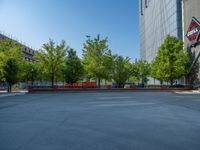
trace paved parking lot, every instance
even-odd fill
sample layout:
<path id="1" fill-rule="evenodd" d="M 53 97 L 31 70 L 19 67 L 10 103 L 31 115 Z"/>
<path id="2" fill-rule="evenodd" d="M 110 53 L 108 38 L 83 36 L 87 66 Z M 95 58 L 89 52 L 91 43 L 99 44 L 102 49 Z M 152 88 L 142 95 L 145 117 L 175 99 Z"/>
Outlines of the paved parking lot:
<path id="1" fill-rule="evenodd" d="M 18 96 L 0 98 L 0 150 L 200 150 L 200 95 L 179 95 L 171 93 L 160 93 L 142 92 L 140 93 L 71 93 L 49 94 L 29 94 Z"/>

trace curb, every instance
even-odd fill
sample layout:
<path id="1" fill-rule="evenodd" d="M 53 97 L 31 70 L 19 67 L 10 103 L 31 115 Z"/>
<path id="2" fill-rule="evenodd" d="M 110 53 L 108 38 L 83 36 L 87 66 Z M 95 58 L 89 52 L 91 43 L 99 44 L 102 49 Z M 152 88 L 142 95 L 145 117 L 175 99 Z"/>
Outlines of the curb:
<path id="1" fill-rule="evenodd" d="M 20 92 L 22 93 L 10 93 L 0 94 L 0 98 L 7 97 L 16 96 L 21 95 L 25 95 L 27 93 L 23 92 L 24 93 Z"/>
<path id="2" fill-rule="evenodd" d="M 187 91 L 175 92 L 176 94 L 183 95 L 196 95 L 200 94 L 200 91 L 196 90 L 191 90 L 193 91 Z"/>
<path id="3" fill-rule="evenodd" d="M 163 89 L 155 88 L 145 88 L 147 89 L 141 88 L 125 89 L 120 88 L 118 89 L 95 89 L 97 88 L 91 89 L 83 89 L 77 88 L 61 89 L 53 89 L 47 88 L 49 89 L 29 89 L 29 94 L 36 93 L 60 93 L 77 92 L 77 93 L 84 92 L 175 92 L 173 93 L 178 92 L 189 91 L 192 89 L 184 88 L 186 89 L 174 88 L 173 89 L 167 88 L 161 88 Z"/>

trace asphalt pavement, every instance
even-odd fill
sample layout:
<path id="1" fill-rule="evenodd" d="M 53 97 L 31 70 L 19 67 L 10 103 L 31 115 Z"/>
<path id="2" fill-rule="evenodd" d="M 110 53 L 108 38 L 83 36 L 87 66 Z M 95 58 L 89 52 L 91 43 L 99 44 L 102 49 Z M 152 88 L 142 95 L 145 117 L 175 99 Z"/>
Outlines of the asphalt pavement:
<path id="1" fill-rule="evenodd" d="M 100 93 L 96 92 L 80 93 L 73 93 L 45 94 L 31 94 L 19 95 L 8 97 L 0 97 L 0 150 L 200 150 L 200 95 L 184 95 L 171 93 L 159 92 L 154 93 L 152 92 L 125 92 L 121 93 L 114 92 Z"/>

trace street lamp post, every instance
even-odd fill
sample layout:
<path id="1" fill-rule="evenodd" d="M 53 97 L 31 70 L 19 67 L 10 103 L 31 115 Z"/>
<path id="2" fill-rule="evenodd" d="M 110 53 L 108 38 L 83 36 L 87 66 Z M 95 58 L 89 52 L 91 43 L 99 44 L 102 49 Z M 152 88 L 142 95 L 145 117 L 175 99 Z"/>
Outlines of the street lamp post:
<path id="1" fill-rule="evenodd" d="M 33 78 L 34 69 L 32 67 L 31 74 L 32 72 L 32 76 L 31 81 L 32 79 L 31 84 L 33 88 L 33 84 L 34 76 Z"/>

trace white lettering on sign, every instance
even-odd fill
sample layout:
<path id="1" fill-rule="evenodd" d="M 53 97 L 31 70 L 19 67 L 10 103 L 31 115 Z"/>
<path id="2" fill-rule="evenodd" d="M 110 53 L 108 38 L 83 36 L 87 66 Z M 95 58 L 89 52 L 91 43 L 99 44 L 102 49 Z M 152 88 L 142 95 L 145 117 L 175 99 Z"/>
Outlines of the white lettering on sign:
<path id="1" fill-rule="evenodd" d="M 198 32 L 198 28 L 194 28 L 194 29 L 187 33 L 188 38 L 189 36 Z"/>

